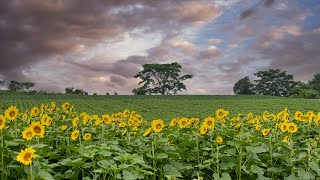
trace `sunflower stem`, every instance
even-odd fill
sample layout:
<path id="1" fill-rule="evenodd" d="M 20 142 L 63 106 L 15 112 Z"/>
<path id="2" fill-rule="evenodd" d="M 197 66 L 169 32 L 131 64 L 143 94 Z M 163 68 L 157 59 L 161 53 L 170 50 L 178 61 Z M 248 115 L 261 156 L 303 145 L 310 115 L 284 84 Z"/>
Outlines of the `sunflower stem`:
<path id="1" fill-rule="evenodd" d="M 216 165 L 217 171 L 216 169 L 218 176 L 219 177 L 220 177 L 219 164 L 219 146 L 217 142 L 216 149 Z"/>
<path id="2" fill-rule="evenodd" d="M 29 166 L 30 168 L 30 173 L 29 171 L 30 175 L 29 173 L 30 177 L 30 180 L 33 180 L 33 173 L 32 164 L 31 162 Z"/>
<path id="3" fill-rule="evenodd" d="M 154 139 L 155 141 L 155 137 L 153 134 L 152 143 L 152 150 L 153 164 L 154 179 L 155 180 L 156 180 L 156 169 L 155 154 L 155 144 Z"/>

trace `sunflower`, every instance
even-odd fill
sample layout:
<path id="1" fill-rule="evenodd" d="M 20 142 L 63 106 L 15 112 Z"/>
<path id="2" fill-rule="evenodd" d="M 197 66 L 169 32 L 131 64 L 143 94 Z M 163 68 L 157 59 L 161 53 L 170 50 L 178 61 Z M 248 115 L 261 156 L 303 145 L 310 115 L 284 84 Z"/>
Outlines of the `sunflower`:
<path id="1" fill-rule="evenodd" d="M 151 132 L 152 128 L 148 128 L 143 134 L 143 138 L 144 137 L 148 136 Z"/>
<path id="2" fill-rule="evenodd" d="M 134 118 L 133 121 L 133 125 L 138 127 L 141 126 L 141 122 L 138 118 Z"/>
<path id="3" fill-rule="evenodd" d="M 295 123 L 289 123 L 288 126 L 288 132 L 292 133 L 297 132 L 298 127 L 297 126 Z"/>
<path id="4" fill-rule="evenodd" d="M 280 129 L 282 132 L 286 132 L 288 129 L 288 123 L 284 122 L 280 124 Z"/>
<path id="5" fill-rule="evenodd" d="M 28 114 L 26 113 L 25 112 L 22 116 L 22 120 L 27 120 L 28 118 Z"/>
<path id="6" fill-rule="evenodd" d="M 253 116 L 252 112 L 251 112 L 247 114 L 247 118 L 250 119 L 254 118 L 253 117 Z"/>
<path id="7" fill-rule="evenodd" d="M 217 109 L 215 112 L 217 119 L 221 119 L 225 117 L 226 113 L 224 109 Z"/>
<path id="8" fill-rule="evenodd" d="M 269 112 L 268 111 L 264 111 L 263 114 L 263 119 L 264 121 L 268 121 L 269 119 Z"/>
<path id="9" fill-rule="evenodd" d="M 39 137 L 43 138 L 44 137 L 45 129 L 43 125 L 41 125 L 39 121 L 38 122 L 34 122 L 31 124 L 31 128 L 36 136 Z"/>
<path id="10" fill-rule="evenodd" d="M 200 119 L 198 118 L 193 118 L 194 120 L 194 126 L 196 126 L 200 123 Z"/>
<path id="11" fill-rule="evenodd" d="M 0 114 L 0 129 L 2 130 L 5 126 L 6 119 L 5 116 L 4 116 Z"/>
<path id="12" fill-rule="evenodd" d="M 219 136 L 216 138 L 216 142 L 219 144 L 221 144 L 223 142 L 223 138 Z"/>
<path id="13" fill-rule="evenodd" d="M 29 147 L 23 150 L 21 150 L 21 152 L 16 156 L 16 160 L 21 163 L 25 165 L 28 165 L 32 163 L 32 159 L 37 156 L 35 153 L 36 151 L 31 147 Z"/>
<path id="14" fill-rule="evenodd" d="M 207 117 L 205 118 L 203 123 L 206 124 L 207 128 L 209 129 L 213 129 L 215 124 L 215 119 L 214 118 L 210 116 L 211 117 Z"/>
<path id="15" fill-rule="evenodd" d="M 178 121 L 179 127 L 182 128 L 186 128 L 188 124 L 188 118 L 180 118 Z"/>
<path id="16" fill-rule="evenodd" d="M 46 114 L 44 114 L 41 119 L 41 124 L 42 124 L 46 126 L 50 126 L 51 124 L 52 118 Z"/>
<path id="17" fill-rule="evenodd" d="M 135 111 L 131 111 L 130 116 L 131 117 L 135 117 L 136 116 L 136 112 Z"/>
<path id="18" fill-rule="evenodd" d="M 5 110 L 5 114 L 6 118 L 7 119 L 11 121 L 13 121 L 18 115 L 18 108 L 17 110 L 16 106 L 10 106 L 9 108 Z"/>
<path id="19" fill-rule="evenodd" d="M 162 120 L 158 119 L 159 120 L 153 120 L 151 125 L 152 129 L 156 132 L 161 132 L 164 126 L 164 124 Z"/>
<path id="20" fill-rule="evenodd" d="M 122 114 L 124 118 L 128 117 L 130 115 L 130 111 L 127 109 L 125 109 Z"/>
<path id="21" fill-rule="evenodd" d="M 83 139 L 86 140 L 90 140 L 92 135 L 90 133 L 86 133 L 83 135 Z"/>
<path id="22" fill-rule="evenodd" d="M 75 117 L 72 122 L 73 126 L 74 127 L 78 125 L 79 123 L 79 117 Z"/>
<path id="23" fill-rule="evenodd" d="M 203 135 L 207 133 L 208 131 L 207 125 L 206 124 L 202 124 L 200 128 L 200 134 Z"/>
<path id="24" fill-rule="evenodd" d="M 67 102 L 66 102 L 63 104 L 62 105 L 63 110 L 68 110 L 70 108 L 70 104 Z"/>
<path id="25" fill-rule="evenodd" d="M 271 129 L 269 128 L 267 129 L 263 129 L 262 131 L 262 135 L 265 136 L 266 136 L 270 133 Z"/>
<path id="26" fill-rule="evenodd" d="M 121 122 L 120 124 L 119 122 L 119 127 L 122 128 L 124 128 L 126 126 L 126 122 Z"/>
<path id="27" fill-rule="evenodd" d="M 67 129 L 67 125 L 61 125 L 60 128 L 62 131 L 66 130 Z"/>
<path id="28" fill-rule="evenodd" d="M 257 131 L 261 131 L 260 130 L 262 126 L 263 125 L 258 124 L 260 125 L 256 125 L 255 128 Z"/>
<path id="29" fill-rule="evenodd" d="M 51 102 L 51 108 L 52 110 L 56 109 L 56 102 Z"/>
<path id="30" fill-rule="evenodd" d="M 103 120 L 106 125 L 107 123 L 107 125 L 111 123 L 112 121 L 111 117 L 107 114 L 106 114 L 102 116 L 102 120 Z"/>
<path id="31" fill-rule="evenodd" d="M 79 116 L 82 117 L 82 124 L 85 125 L 87 124 L 90 118 L 90 116 L 86 114 L 83 116 Z"/>
<path id="32" fill-rule="evenodd" d="M 34 117 L 38 116 L 39 115 L 39 111 L 38 107 L 33 107 L 31 110 L 31 116 Z"/>
<path id="33" fill-rule="evenodd" d="M 296 111 L 298 112 L 295 112 L 294 119 L 299 120 L 301 120 L 301 118 L 303 115 L 304 114 L 300 111 Z"/>
<path id="34" fill-rule="evenodd" d="M 76 140 L 78 138 L 80 133 L 79 130 L 74 130 L 71 134 L 71 138 L 72 140 Z"/>
<path id="35" fill-rule="evenodd" d="M 26 128 L 28 129 L 25 129 L 22 133 L 23 138 L 27 140 L 31 140 L 34 136 L 34 133 L 32 129 L 30 128 Z"/>
<path id="36" fill-rule="evenodd" d="M 283 142 L 287 142 L 285 143 L 289 142 L 290 139 L 289 136 L 285 136 L 283 140 Z"/>

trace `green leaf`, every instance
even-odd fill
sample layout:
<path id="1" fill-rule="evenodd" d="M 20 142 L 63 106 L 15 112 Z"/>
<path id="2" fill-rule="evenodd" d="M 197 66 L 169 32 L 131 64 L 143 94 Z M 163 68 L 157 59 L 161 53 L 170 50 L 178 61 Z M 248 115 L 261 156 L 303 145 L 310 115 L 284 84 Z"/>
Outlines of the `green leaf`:
<path id="1" fill-rule="evenodd" d="M 264 170 L 258 166 L 256 165 L 251 165 L 251 171 L 254 173 L 259 175 L 260 174 L 264 174 Z"/>
<path id="2" fill-rule="evenodd" d="M 160 153 L 155 157 L 158 159 L 164 159 L 168 158 L 168 155 L 165 153 Z"/>
<path id="3" fill-rule="evenodd" d="M 115 162 L 115 161 L 111 159 L 112 160 L 102 160 L 97 163 L 99 166 L 105 169 L 111 168 L 109 167 L 112 166 Z"/>
<path id="4" fill-rule="evenodd" d="M 220 179 L 221 180 L 232 180 L 231 177 L 228 173 L 223 173 Z"/>
<path id="5" fill-rule="evenodd" d="M 163 166 L 163 170 L 165 174 L 165 175 L 169 176 L 182 177 L 181 173 L 173 166 L 169 164 L 167 164 Z"/>
<path id="6" fill-rule="evenodd" d="M 319 177 L 320 175 L 320 171 L 319 166 L 316 162 L 312 161 L 309 163 L 309 167 L 316 172 Z"/>
<path id="7" fill-rule="evenodd" d="M 123 174 L 123 179 L 127 180 L 131 180 L 136 179 L 133 174 L 126 170 L 124 170 L 122 174 Z"/>
<path id="8" fill-rule="evenodd" d="M 54 177 L 48 172 L 44 170 L 40 170 L 37 175 L 38 175 L 38 177 L 44 180 L 54 180 Z"/>
<path id="9" fill-rule="evenodd" d="M 299 168 L 297 172 L 298 172 L 298 174 L 299 180 L 313 180 L 315 178 L 313 174 L 309 172 L 306 172 L 304 169 L 300 168 Z"/>
<path id="10" fill-rule="evenodd" d="M 99 154 L 105 157 L 108 157 L 112 155 L 112 152 L 111 152 L 107 150 L 103 150 L 99 151 L 98 155 Z"/>
<path id="11" fill-rule="evenodd" d="M 264 144 L 261 144 L 261 146 L 254 147 L 252 146 L 248 146 L 246 147 L 247 151 L 258 154 L 261 153 L 270 151 L 269 150 L 269 149 L 268 145 Z"/>

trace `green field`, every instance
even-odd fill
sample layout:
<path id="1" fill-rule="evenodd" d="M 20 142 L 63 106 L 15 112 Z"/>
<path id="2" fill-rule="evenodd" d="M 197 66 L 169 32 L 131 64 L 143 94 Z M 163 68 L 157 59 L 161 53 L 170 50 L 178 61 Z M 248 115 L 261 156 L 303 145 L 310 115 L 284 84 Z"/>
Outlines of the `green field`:
<path id="1" fill-rule="evenodd" d="M 145 119 L 149 120 L 161 118 L 167 121 L 175 117 L 196 117 L 203 118 L 213 114 L 216 109 L 221 108 L 229 110 L 232 116 L 241 113 L 247 113 L 251 112 L 257 115 L 262 113 L 264 111 L 268 111 L 272 113 L 277 113 L 286 107 L 293 112 L 300 110 L 301 111 L 307 111 L 309 110 L 318 112 L 320 108 L 320 100 L 301 99 L 264 96 L 250 95 L 252 96 L 228 95 L 186 95 L 164 96 L 138 96 L 128 95 L 106 96 L 99 95 L 97 96 L 89 96 L 67 95 L 62 94 L 44 95 L 39 94 L 35 95 L 16 93 L 7 93 L 2 92 L 0 95 L 0 114 L 10 105 L 16 105 L 20 110 L 29 109 L 35 106 L 39 106 L 43 103 L 49 103 L 53 101 L 60 105 L 64 102 L 69 102 L 80 112 L 84 111 L 88 113 L 95 114 L 114 113 L 126 109 L 133 110 L 142 115 Z"/>

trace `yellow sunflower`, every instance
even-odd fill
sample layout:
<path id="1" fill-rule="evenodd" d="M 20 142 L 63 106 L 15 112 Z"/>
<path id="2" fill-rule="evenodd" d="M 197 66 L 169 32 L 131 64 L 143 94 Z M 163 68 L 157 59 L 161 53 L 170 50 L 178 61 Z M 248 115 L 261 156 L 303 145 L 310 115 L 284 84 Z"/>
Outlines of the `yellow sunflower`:
<path id="1" fill-rule="evenodd" d="M 262 135 L 265 136 L 266 136 L 270 133 L 271 129 L 269 128 L 265 129 L 262 130 Z"/>
<path id="2" fill-rule="evenodd" d="M 41 119 L 41 124 L 42 124 L 46 126 L 50 126 L 51 124 L 52 118 L 46 114 L 44 114 Z"/>
<path id="3" fill-rule="evenodd" d="M 90 118 L 90 116 L 86 114 L 83 116 L 79 116 L 82 117 L 82 124 L 85 125 L 87 124 Z"/>
<path id="4" fill-rule="evenodd" d="M 40 137 L 43 138 L 44 136 L 45 131 L 45 127 L 38 121 L 39 122 L 32 122 L 31 127 L 30 127 L 33 131 L 36 136 L 36 137 Z"/>
<path id="5" fill-rule="evenodd" d="M 22 120 L 27 120 L 28 118 L 28 114 L 26 113 L 25 112 L 22 116 Z"/>
<path id="6" fill-rule="evenodd" d="M 208 132 L 208 128 L 206 124 L 203 123 L 200 128 L 200 134 L 203 135 L 207 133 Z"/>
<path id="7" fill-rule="evenodd" d="M 16 106 L 10 106 L 9 108 L 5 110 L 5 114 L 6 118 L 7 119 L 11 121 L 13 121 L 18 115 L 18 108 L 17 110 Z"/>
<path id="8" fill-rule="evenodd" d="M 73 140 L 77 140 L 78 136 L 79 138 L 80 131 L 78 130 L 74 130 L 71 134 L 71 139 Z"/>
<path id="9" fill-rule="evenodd" d="M 301 118 L 303 115 L 304 114 L 300 111 L 296 111 L 298 112 L 295 112 L 294 119 L 297 120 L 301 120 Z"/>
<path id="10" fill-rule="evenodd" d="M 296 124 L 294 123 L 289 123 L 288 126 L 288 132 L 292 133 L 297 132 L 298 128 Z"/>
<path id="11" fill-rule="evenodd" d="M 102 116 L 102 120 L 103 120 L 106 125 L 107 123 L 107 125 L 111 123 L 112 121 L 111 116 L 110 118 L 109 114 L 106 114 Z"/>
<path id="12" fill-rule="evenodd" d="M 282 132 L 286 132 L 288 129 L 288 123 L 284 122 L 280 124 L 280 129 Z"/>
<path id="13" fill-rule="evenodd" d="M 67 125 L 61 125 L 60 128 L 62 131 L 66 130 L 67 129 Z"/>
<path id="14" fill-rule="evenodd" d="M 30 128 L 26 128 L 28 129 L 25 129 L 22 133 L 23 138 L 27 140 L 31 140 L 34 136 L 34 133 L 32 129 Z"/>
<path id="15" fill-rule="evenodd" d="M 90 140 L 92 135 L 90 133 L 86 133 L 83 135 L 83 139 L 86 140 Z"/>
<path id="16" fill-rule="evenodd" d="M 31 110 L 31 116 L 33 117 L 37 117 L 39 115 L 39 111 L 38 107 L 33 107 Z"/>
<path id="17" fill-rule="evenodd" d="M 143 134 L 143 138 L 144 137 L 148 136 L 151 132 L 152 128 L 148 128 Z"/>
<path id="18" fill-rule="evenodd" d="M 178 120 L 178 124 L 180 128 L 186 128 L 188 124 L 188 118 L 181 118 Z"/>
<path id="19" fill-rule="evenodd" d="M 123 117 L 125 118 L 129 116 L 130 115 L 130 111 L 127 109 L 125 109 L 122 114 Z"/>
<path id="20" fill-rule="evenodd" d="M 219 144 L 221 144 L 223 142 L 223 138 L 219 136 L 216 138 L 216 142 Z"/>
<path id="21" fill-rule="evenodd" d="M 118 126 L 121 128 L 124 128 L 126 126 L 126 122 L 121 122 L 121 124 L 120 122 Z"/>
<path id="22" fill-rule="evenodd" d="M 4 116 L 0 114 L 0 129 L 2 130 L 5 126 L 6 119 L 5 116 Z"/>
<path id="23" fill-rule="evenodd" d="M 257 131 L 261 131 L 260 130 L 262 126 L 263 125 L 258 124 L 260 125 L 256 125 L 255 128 Z"/>
<path id="24" fill-rule="evenodd" d="M 21 152 L 17 155 L 16 160 L 21 163 L 25 165 L 28 165 L 32 163 L 32 159 L 36 157 L 37 155 L 35 153 L 36 151 L 31 147 L 29 147 L 23 150 L 21 150 Z"/>
<path id="25" fill-rule="evenodd" d="M 263 114 L 263 119 L 264 121 L 268 121 L 269 117 L 269 112 L 268 111 L 264 111 Z"/>
<path id="26" fill-rule="evenodd" d="M 207 117 L 205 118 L 203 123 L 206 124 L 207 128 L 210 129 L 214 129 L 215 121 L 215 119 L 214 118 L 210 116 L 211 117 Z"/>
<path id="27" fill-rule="evenodd" d="M 151 125 L 152 129 L 156 132 L 161 132 L 164 126 L 164 124 L 162 120 L 158 119 L 159 120 L 153 120 Z"/>
<path id="28" fill-rule="evenodd" d="M 221 119 L 225 117 L 226 113 L 224 109 L 217 109 L 215 112 L 215 114 L 217 118 L 217 119 Z"/>
<path id="29" fill-rule="evenodd" d="M 63 104 L 62 105 L 63 110 L 68 110 L 70 108 L 70 104 L 67 102 L 66 102 Z"/>
<path id="30" fill-rule="evenodd" d="M 78 125 L 79 123 L 79 117 L 75 117 L 72 122 L 73 126 L 74 127 Z"/>
<path id="31" fill-rule="evenodd" d="M 289 136 L 285 136 L 283 140 L 283 142 L 287 142 L 285 143 L 289 142 L 290 139 Z"/>
<path id="32" fill-rule="evenodd" d="M 52 110 L 56 109 L 56 102 L 51 102 L 51 108 Z"/>

